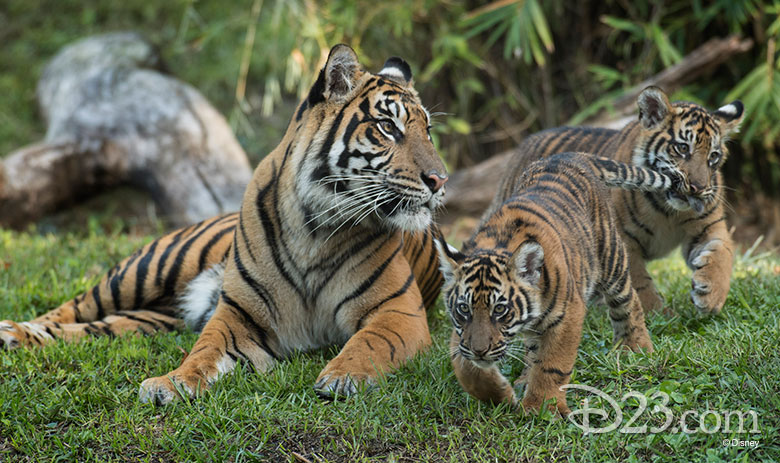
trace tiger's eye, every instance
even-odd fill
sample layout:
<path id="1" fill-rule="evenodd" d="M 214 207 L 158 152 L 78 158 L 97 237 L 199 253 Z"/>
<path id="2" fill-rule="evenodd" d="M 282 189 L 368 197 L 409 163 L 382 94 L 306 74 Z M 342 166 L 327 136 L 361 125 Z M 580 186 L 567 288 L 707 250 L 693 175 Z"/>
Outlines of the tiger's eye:
<path id="1" fill-rule="evenodd" d="M 504 315 L 508 312 L 508 306 L 504 304 L 497 304 L 494 308 L 493 310 L 494 316 L 499 317 L 503 316 Z"/>
<path id="2" fill-rule="evenodd" d="M 714 151 L 709 154 L 708 159 L 708 163 L 710 167 L 712 167 L 718 163 L 720 161 L 721 157 L 721 153 L 716 151 Z"/>
<path id="3" fill-rule="evenodd" d="M 684 142 L 679 142 L 675 143 L 675 149 L 679 154 L 684 155 L 688 154 L 690 149 L 690 148 L 688 144 Z"/>
<path id="4" fill-rule="evenodd" d="M 468 314 L 469 310 L 469 305 L 465 303 L 458 303 L 456 307 L 456 311 L 461 314 L 464 315 Z"/>
<path id="5" fill-rule="evenodd" d="M 391 134 L 395 131 L 395 127 L 394 123 L 388 120 L 381 120 L 380 122 L 379 120 L 379 125 L 382 130 L 389 134 Z"/>

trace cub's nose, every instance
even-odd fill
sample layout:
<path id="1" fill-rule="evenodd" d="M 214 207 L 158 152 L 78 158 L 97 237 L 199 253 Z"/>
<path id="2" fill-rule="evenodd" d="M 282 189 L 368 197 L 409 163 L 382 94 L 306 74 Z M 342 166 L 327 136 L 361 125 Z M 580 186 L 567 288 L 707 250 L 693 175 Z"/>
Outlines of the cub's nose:
<path id="1" fill-rule="evenodd" d="M 696 194 L 702 191 L 703 188 L 699 185 L 693 182 L 690 182 L 689 187 L 691 194 Z"/>
<path id="2" fill-rule="evenodd" d="M 443 175 L 434 170 L 425 173 L 421 173 L 421 177 L 426 186 L 434 193 L 438 192 L 444 185 L 448 179 L 448 175 Z"/>

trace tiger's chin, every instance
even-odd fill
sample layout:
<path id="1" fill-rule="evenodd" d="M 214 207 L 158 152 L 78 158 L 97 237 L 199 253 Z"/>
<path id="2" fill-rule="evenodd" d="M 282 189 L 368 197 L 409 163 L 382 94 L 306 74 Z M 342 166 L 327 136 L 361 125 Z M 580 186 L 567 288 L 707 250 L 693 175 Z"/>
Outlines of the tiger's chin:
<path id="1" fill-rule="evenodd" d="M 385 217 L 384 220 L 391 228 L 399 230 L 412 232 L 425 230 L 433 223 L 433 214 L 431 209 L 426 206 L 419 206 L 419 207 L 408 209 L 398 211 L 392 215 Z"/>
<path id="2" fill-rule="evenodd" d="M 707 205 L 711 202 L 703 199 L 692 196 L 684 196 L 681 194 L 671 190 L 666 192 L 666 203 L 673 209 L 681 212 L 683 211 L 694 210 L 698 215 L 702 213 Z"/>

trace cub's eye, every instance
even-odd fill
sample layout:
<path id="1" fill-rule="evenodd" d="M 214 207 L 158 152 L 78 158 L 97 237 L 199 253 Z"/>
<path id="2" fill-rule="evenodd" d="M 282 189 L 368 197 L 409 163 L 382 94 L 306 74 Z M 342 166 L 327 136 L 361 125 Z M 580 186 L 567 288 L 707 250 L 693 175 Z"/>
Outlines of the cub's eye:
<path id="1" fill-rule="evenodd" d="M 717 151 L 714 151 L 709 154 L 708 159 L 708 166 L 713 167 L 719 163 L 721 159 L 721 153 Z"/>
<path id="2" fill-rule="evenodd" d="M 508 312 L 509 309 L 507 305 L 503 304 L 496 304 L 498 305 L 494 306 L 493 313 L 496 318 L 500 317 L 504 315 Z"/>
<path id="3" fill-rule="evenodd" d="M 690 148 L 687 142 L 677 142 L 674 144 L 674 148 L 677 153 L 683 156 L 687 155 L 689 152 Z"/>
<path id="4" fill-rule="evenodd" d="M 456 306 L 456 311 L 460 314 L 464 316 L 468 314 L 469 312 L 469 305 L 465 303 L 458 303 Z"/>
<path id="5" fill-rule="evenodd" d="M 391 135 L 396 131 L 396 127 L 394 123 L 388 120 L 381 120 L 377 122 L 380 128 L 380 129 L 389 135 Z"/>

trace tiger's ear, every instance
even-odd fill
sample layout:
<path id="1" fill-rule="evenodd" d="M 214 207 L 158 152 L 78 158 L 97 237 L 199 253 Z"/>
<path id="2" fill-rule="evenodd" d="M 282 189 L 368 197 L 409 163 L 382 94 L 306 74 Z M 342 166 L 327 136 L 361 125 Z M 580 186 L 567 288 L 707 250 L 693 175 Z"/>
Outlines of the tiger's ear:
<path id="1" fill-rule="evenodd" d="M 744 106 L 741 101 L 736 100 L 719 108 L 713 115 L 719 125 L 722 136 L 726 136 L 732 132 L 738 131 L 744 115 Z"/>
<path id="2" fill-rule="evenodd" d="M 309 108 L 323 101 L 330 101 L 341 102 L 347 100 L 356 88 L 356 85 L 362 71 L 356 54 L 353 49 L 346 45 L 340 44 L 333 47 L 330 52 L 325 66 L 321 71 L 307 98 Z"/>
<path id="3" fill-rule="evenodd" d="M 651 86 L 644 89 L 640 94 L 637 100 L 637 104 L 639 108 L 639 120 L 642 126 L 646 129 L 651 129 L 656 127 L 662 122 L 672 113 L 672 107 L 666 95 L 659 87 Z"/>
<path id="4" fill-rule="evenodd" d="M 458 267 L 460 267 L 465 259 L 465 255 L 446 242 L 443 237 L 440 236 L 434 240 L 439 256 L 440 269 L 446 284 L 451 284 L 455 277 L 455 272 Z"/>
<path id="5" fill-rule="evenodd" d="M 541 275 L 544 262 L 544 251 L 540 244 L 534 241 L 526 241 L 519 246 L 510 259 L 510 268 L 518 278 L 533 286 L 537 286 Z"/>
<path id="6" fill-rule="evenodd" d="M 378 75 L 388 78 L 402 85 L 409 86 L 412 84 L 412 72 L 410 67 L 406 61 L 398 57 L 390 57 L 385 63 L 383 67 L 379 72 Z"/>

